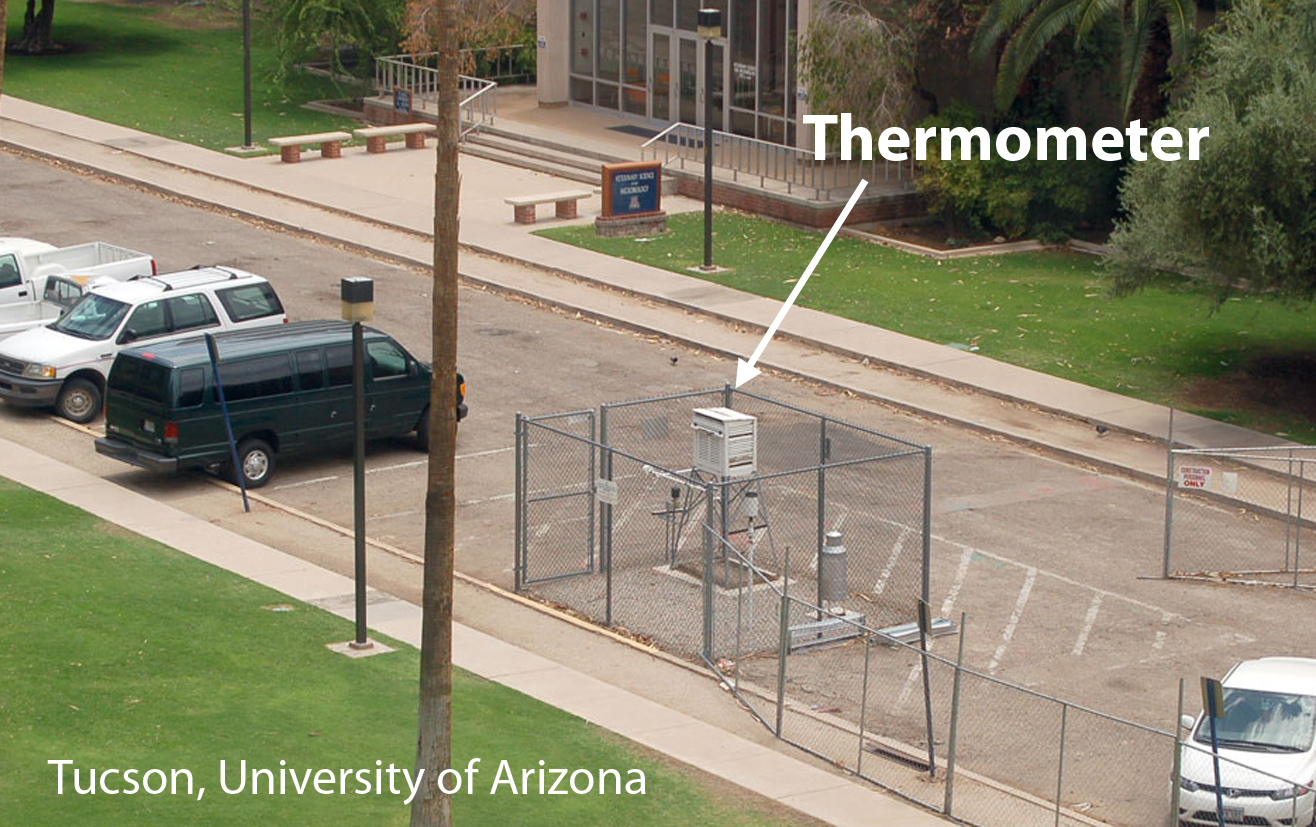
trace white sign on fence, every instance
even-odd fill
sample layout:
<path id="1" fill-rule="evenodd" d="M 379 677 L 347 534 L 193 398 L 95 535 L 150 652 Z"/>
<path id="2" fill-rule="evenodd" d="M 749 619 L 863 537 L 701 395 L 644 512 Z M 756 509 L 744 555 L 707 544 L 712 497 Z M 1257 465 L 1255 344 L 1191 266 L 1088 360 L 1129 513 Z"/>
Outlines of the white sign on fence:
<path id="1" fill-rule="evenodd" d="M 619 488 L 617 482 L 603 479 L 595 479 L 595 494 L 596 498 L 599 502 L 612 505 L 616 505 L 618 501 Z"/>
<path id="2" fill-rule="evenodd" d="M 1207 490 L 1211 489 L 1212 468 L 1204 467 L 1185 466 L 1178 469 L 1178 487 L 1185 488 Z"/>

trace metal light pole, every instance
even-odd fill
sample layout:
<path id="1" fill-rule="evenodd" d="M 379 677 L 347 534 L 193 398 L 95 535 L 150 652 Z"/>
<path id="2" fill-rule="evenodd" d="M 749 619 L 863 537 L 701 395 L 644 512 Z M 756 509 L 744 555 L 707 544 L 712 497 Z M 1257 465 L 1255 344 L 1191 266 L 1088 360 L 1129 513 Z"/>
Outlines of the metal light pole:
<path id="1" fill-rule="evenodd" d="M 365 392 L 364 385 L 365 359 L 363 343 L 363 322 L 373 319 L 373 280 L 368 277 L 342 278 L 340 285 L 343 318 L 352 322 L 354 417 L 354 529 L 355 551 L 355 612 L 356 630 L 355 639 L 348 645 L 354 649 L 370 649 L 374 644 L 367 639 L 366 618 L 365 480 Z"/>
<path id="2" fill-rule="evenodd" d="M 252 147 L 251 75 L 251 50 L 250 46 L 251 22 L 251 0 L 243 0 L 242 15 L 244 57 L 243 58 L 244 88 L 244 148 Z"/>
<path id="3" fill-rule="evenodd" d="M 714 8 L 701 8 L 698 12 L 698 35 L 704 42 L 704 158 L 704 251 L 703 270 L 713 270 L 712 249 L 713 226 L 712 222 L 713 160 L 713 102 L 712 87 L 713 65 L 713 40 L 721 36 L 721 10 Z"/>

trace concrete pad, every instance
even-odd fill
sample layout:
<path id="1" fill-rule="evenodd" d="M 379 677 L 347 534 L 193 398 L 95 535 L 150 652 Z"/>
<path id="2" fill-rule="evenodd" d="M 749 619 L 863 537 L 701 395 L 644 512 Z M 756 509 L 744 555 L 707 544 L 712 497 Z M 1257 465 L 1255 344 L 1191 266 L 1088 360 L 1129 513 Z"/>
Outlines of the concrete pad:
<path id="1" fill-rule="evenodd" d="M 593 701 L 624 691 L 596 679 L 563 666 L 557 665 L 552 668 L 499 676 L 496 680 L 504 685 L 574 714 L 581 715 L 590 709 Z"/>
<path id="2" fill-rule="evenodd" d="M 580 717 L 596 725 L 647 745 L 654 745 L 648 739 L 656 733 L 693 725 L 706 726 L 683 714 L 641 697 L 618 689 L 616 692 L 594 696 L 585 704 L 573 711 Z"/>
<path id="3" fill-rule="evenodd" d="M 318 600 L 342 593 L 346 589 L 350 590 L 353 586 L 350 579 L 318 567 L 312 566 L 300 570 L 274 573 L 261 578 L 262 584 L 302 601 L 314 604 Z"/>
<path id="4" fill-rule="evenodd" d="M 460 624 L 454 624 L 453 637 L 454 661 L 470 672 L 492 679 L 503 676 L 558 668 L 557 663 Z"/>
<path id="5" fill-rule="evenodd" d="M 357 648 L 353 646 L 354 641 L 345 641 L 326 644 L 326 648 L 336 653 L 355 659 L 390 653 L 396 651 L 393 647 L 388 646 L 367 636 L 366 640 L 371 645 L 367 648 Z"/>

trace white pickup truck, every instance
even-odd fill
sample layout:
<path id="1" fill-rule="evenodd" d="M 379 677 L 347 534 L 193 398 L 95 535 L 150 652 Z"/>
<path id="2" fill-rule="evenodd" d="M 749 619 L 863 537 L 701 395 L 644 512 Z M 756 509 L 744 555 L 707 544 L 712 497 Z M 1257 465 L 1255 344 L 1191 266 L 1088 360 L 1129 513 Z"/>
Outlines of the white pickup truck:
<path id="1" fill-rule="evenodd" d="M 92 287 L 115 281 L 107 277 L 92 278 L 83 276 L 71 276 L 51 275 L 44 278 L 44 287 L 39 301 L 33 302 L 27 301 L 0 306 L 0 340 L 27 329 L 47 324 L 57 320 Z"/>
<path id="2" fill-rule="evenodd" d="M 17 304 L 42 302 L 44 296 L 46 279 L 51 275 L 73 276 L 88 280 L 112 280 L 121 281 L 140 276 L 156 275 L 156 263 L 151 256 L 103 242 L 92 242 L 61 248 L 29 238 L 0 238 L 0 307 Z"/>

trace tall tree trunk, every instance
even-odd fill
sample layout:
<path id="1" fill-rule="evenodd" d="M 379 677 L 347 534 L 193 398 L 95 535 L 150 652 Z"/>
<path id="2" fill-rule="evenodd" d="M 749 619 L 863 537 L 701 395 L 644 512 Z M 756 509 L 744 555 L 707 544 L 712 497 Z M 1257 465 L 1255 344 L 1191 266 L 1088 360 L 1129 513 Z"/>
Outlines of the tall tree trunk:
<path id="1" fill-rule="evenodd" d="M 19 40 L 13 47 L 14 51 L 31 54 L 38 54 L 49 50 L 53 45 L 51 37 L 55 0 L 42 0 L 39 12 L 36 7 L 36 0 L 27 0 L 24 22 L 24 27 Z"/>
<path id="2" fill-rule="evenodd" d="M 1151 37 L 1126 118 L 1130 120 L 1137 119 L 1146 126 L 1164 117 L 1168 111 L 1169 99 L 1164 88 L 1170 79 L 1170 63 L 1172 55 L 1172 45 L 1169 27 L 1164 18 L 1160 17 L 1151 22 Z"/>
<path id="3" fill-rule="evenodd" d="M 438 51 L 437 130 L 432 307 L 432 348 L 433 378 L 431 390 L 429 459 L 425 513 L 423 607 L 418 724 L 417 768 L 424 770 L 421 789 L 412 804 L 411 827 L 448 827 L 451 823 L 451 799 L 437 785 L 440 773 L 451 766 L 451 657 L 455 523 L 455 493 L 457 312 L 458 218 L 460 179 L 458 168 L 459 113 L 457 0 L 432 0 L 428 29 Z"/>

